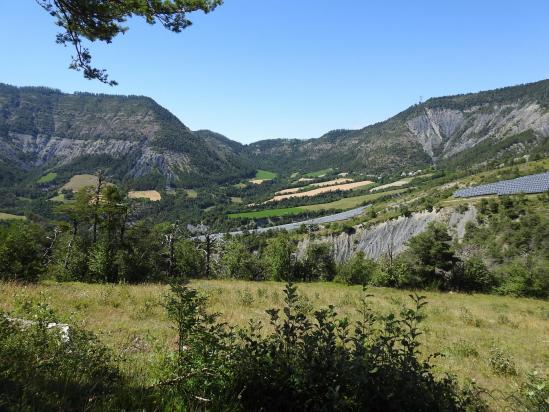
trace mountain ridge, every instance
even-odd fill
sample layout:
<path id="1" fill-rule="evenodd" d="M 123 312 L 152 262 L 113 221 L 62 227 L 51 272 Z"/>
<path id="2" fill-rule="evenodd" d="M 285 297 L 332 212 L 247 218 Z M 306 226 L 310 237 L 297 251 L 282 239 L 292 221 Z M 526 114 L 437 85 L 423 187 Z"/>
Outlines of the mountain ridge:
<path id="1" fill-rule="evenodd" d="M 83 173 L 104 167 L 114 179 L 128 182 L 135 187 L 182 187 L 234 181 L 252 176 L 257 168 L 286 173 L 333 168 L 381 174 L 439 165 L 455 167 L 469 166 L 511 155 L 519 156 L 549 150 L 549 79 L 538 82 L 479 92 L 432 98 L 410 107 L 383 121 L 355 130 L 335 129 L 313 139 L 268 139 L 244 145 L 210 130 L 192 131 L 177 117 L 149 97 L 133 95 L 126 96 L 78 92 L 69 94 L 47 87 L 16 87 L 0 83 L 0 169 L 15 175 L 48 171 Z"/>

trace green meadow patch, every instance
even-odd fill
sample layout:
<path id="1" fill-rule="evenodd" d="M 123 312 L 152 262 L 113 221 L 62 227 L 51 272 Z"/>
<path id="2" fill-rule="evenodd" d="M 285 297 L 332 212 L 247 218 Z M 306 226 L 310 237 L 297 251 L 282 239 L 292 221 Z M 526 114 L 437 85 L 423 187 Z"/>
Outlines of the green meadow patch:
<path id="1" fill-rule="evenodd" d="M 57 176 L 57 173 L 54 172 L 50 172 L 40 177 L 37 181 L 38 184 L 44 184 L 49 183 L 55 180 Z"/>
<path id="2" fill-rule="evenodd" d="M 24 216 L 10 214 L 8 213 L 0 212 L 0 221 L 5 220 L 26 220 L 26 217 Z"/>
<path id="3" fill-rule="evenodd" d="M 276 217 L 300 214 L 308 211 L 302 207 L 289 207 L 291 208 L 268 209 L 259 211 L 245 212 L 229 214 L 228 217 L 231 218 L 247 218 L 254 219 L 272 217 Z"/>
<path id="4" fill-rule="evenodd" d="M 277 173 L 272 172 L 270 171 L 262 170 L 258 170 L 256 173 L 255 179 L 258 180 L 271 180 L 277 177 Z"/>
<path id="5" fill-rule="evenodd" d="M 352 197 L 344 198 L 338 200 L 333 202 L 318 204 L 304 206 L 301 208 L 308 210 L 316 211 L 321 210 L 328 210 L 351 209 L 360 206 L 366 202 L 371 202 L 383 196 L 388 195 L 392 195 L 404 192 L 408 189 L 397 189 L 389 191 L 372 193 L 364 195 Z"/>
<path id="6" fill-rule="evenodd" d="M 304 177 L 313 178 L 317 177 L 321 177 L 328 174 L 333 172 L 335 170 L 332 168 L 326 168 L 328 169 L 324 169 L 317 171 L 311 172 L 303 175 Z"/>

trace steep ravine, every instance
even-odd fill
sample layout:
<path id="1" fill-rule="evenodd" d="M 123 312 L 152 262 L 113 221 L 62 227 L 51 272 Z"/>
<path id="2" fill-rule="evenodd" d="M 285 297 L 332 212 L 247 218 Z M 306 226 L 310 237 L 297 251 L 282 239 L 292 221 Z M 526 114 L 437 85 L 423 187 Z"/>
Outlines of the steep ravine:
<path id="1" fill-rule="evenodd" d="M 396 255 L 405 249 L 406 242 L 412 237 L 424 231 L 430 222 L 436 221 L 446 223 L 455 237 L 460 239 L 464 236 L 466 223 L 476 219 L 477 213 L 475 206 L 471 206 L 465 213 L 459 213 L 452 208 L 445 208 L 438 211 L 413 213 L 410 217 L 402 217 L 367 228 L 357 227 L 355 233 L 351 234 L 343 233 L 336 235 L 315 238 L 312 240 L 308 237 L 298 243 L 298 256 L 302 256 L 310 242 L 326 242 L 331 244 L 335 259 L 338 263 L 344 261 L 360 250 L 369 258 L 377 259 L 387 254 L 391 250 Z"/>

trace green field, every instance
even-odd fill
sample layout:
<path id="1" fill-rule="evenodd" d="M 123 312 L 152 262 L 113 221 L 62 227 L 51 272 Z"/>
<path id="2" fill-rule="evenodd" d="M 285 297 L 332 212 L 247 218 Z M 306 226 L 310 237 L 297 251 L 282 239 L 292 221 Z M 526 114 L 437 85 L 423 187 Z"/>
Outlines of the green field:
<path id="1" fill-rule="evenodd" d="M 421 326 L 422 355 L 439 351 L 443 356 L 434 359 L 436 373 L 454 373 L 461 381 L 472 377 L 480 385 L 493 393 L 494 399 L 488 397 L 493 410 L 511 410 L 503 398 L 524 381 L 526 374 L 533 371 L 547 374 L 549 363 L 547 340 L 549 329 L 549 302 L 530 299 L 474 294 L 423 292 L 429 303 L 425 310 L 425 319 Z M 118 355 L 124 369 L 130 373 L 137 373 L 146 385 L 156 383 L 152 364 L 174 348 L 175 332 L 167 319 L 163 304 L 169 286 L 153 284 L 146 285 L 62 283 L 45 283 L 34 285 L 19 285 L 11 283 L 0 283 L 0 310 L 20 310 L 31 301 L 47 302 L 59 315 L 60 321 L 80 325 L 93 332 Z M 282 284 L 274 282 L 255 282 L 220 280 L 201 280 L 190 283 L 208 297 L 208 310 L 221 313 L 222 319 L 230 324 L 245 327 L 250 318 L 267 322 L 268 316 L 264 310 L 274 307 L 279 309 L 283 303 Z M 298 285 L 309 312 L 333 304 L 339 314 L 357 320 L 361 287 L 352 287 L 331 283 L 318 282 Z M 409 303 L 409 291 L 386 288 L 369 288 L 371 305 L 382 314 L 398 310 L 401 306 Z M 495 347 L 515 365 L 516 374 L 498 374 L 493 371 L 490 361 Z"/>
<path id="2" fill-rule="evenodd" d="M 314 211 L 323 210 L 329 210 L 350 209 L 355 208 L 359 206 L 365 202 L 371 202 L 385 195 L 392 195 L 404 192 L 408 189 L 397 189 L 394 190 L 383 192 L 372 193 L 360 196 L 351 197 L 345 198 L 332 202 L 320 204 L 308 205 L 300 207 L 303 209 Z"/>
<path id="3" fill-rule="evenodd" d="M 318 171 L 310 172 L 303 175 L 304 177 L 311 178 L 320 177 L 322 176 L 330 173 L 333 172 L 333 168 L 326 168 L 328 169 L 323 169 Z"/>
<path id="4" fill-rule="evenodd" d="M 49 199 L 49 201 L 55 202 L 64 203 L 68 202 L 68 199 L 66 199 L 65 194 L 61 193 Z"/>
<path id="5" fill-rule="evenodd" d="M 188 189 L 187 191 L 186 189 L 186 194 L 188 198 L 190 198 L 194 199 L 198 197 L 198 192 L 196 190 L 192 189 Z"/>
<path id="6" fill-rule="evenodd" d="M 0 213 L 0 221 L 5 220 L 25 220 L 26 218 L 25 216 L 15 215 L 7 213 L 1 212 Z"/>
<path id="7" fill-rule="evenodd" d="M 53 172 L 49 172 L 38 179 L 37 182 L 39 184 L 43 184 L 52 182 L 57 177 L 57 173 Z"/>
<path id="8" fill-rule="evenodd" d="M 256 180 L 271 180 L 277 177 L 277 173 L 269 171 L 263 170 L 257 170 L 255 177 Z"/>
<path id="9" fill-rule="evenodd" d="M 245 212 L 229 214 L 228 217 L 231 218 L 248 218 L 253 219 L 258 218 L 277 217 L 291 215 L 299 214 L 303 213 L 307 211 L 304 207 L 291 207 L 290 208 L 268 209 L 259 211 Z"/>

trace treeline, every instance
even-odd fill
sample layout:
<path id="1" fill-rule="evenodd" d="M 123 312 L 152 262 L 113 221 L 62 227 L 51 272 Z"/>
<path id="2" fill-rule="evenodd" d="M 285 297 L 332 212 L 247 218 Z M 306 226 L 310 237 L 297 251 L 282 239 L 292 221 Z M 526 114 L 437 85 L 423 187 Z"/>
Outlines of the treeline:
<path id="1" fill-rule="evenodd" d="M 48 229 L 36 223 L 18 222 L 0 226 L 0 279 L 31 282 L 44 278 L 62 281 L 107 282 L 165 282 L 179 278 L 208 278 L 287 281 L 335 281 L 345 283 L 412 289 L 429 289 L 508 294 L 544 298 L 549 297 L 549 222 L 542 209 L 547 205 L 549 194 L 539 196 L 539 202 L 530 200 L 524 196 L 505 197 L 500 200 L 482 200 L 478 207 L 478 222 L 468 224 L 464 241 L 457 244 L 448 232 L 448 227 L 440 223 L 432 223 L 426 231 L 411 238 L 404 252 L 397 255 L 392 250 L 376 261 L 366 258 L 360 251 L 343 263 L 337 263 L 330 244 L 314 241 L 314 234 L 298 250 L 299 231 L 294 235 L 283 232 L 215 238 L 205 231 L 190 234 L 181 223 L 154 224 L 147 220 L 133 221 L 131 207 L 116 186 L 108 185 L 93 190 L 85 189 L 77 193 L 73 203 L 58 206 L 56 213 L 65 220 Z"/>

